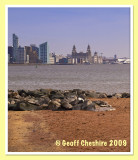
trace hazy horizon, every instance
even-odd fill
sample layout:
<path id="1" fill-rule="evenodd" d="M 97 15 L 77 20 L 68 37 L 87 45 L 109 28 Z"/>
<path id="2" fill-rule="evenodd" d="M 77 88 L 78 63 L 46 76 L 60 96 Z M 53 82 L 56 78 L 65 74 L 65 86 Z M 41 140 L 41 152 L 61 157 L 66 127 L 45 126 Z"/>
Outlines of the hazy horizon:
<path id="1" fill-rule="evenodd" d="M 49 51 L 58 54 L 62 54 L 64 55 L 71 54 L 73 45 L 75 44 L 78 53 L 81 51 L 86 52 L 87 47 L 89 43 L 93 55 L 96 50 L 99 54 L 103 52 L 103 56 L 113 57 L 115 53 L 119 57 L 130 57 L 130 7 L 124 8 L 91 8 L 92 7 L 84 8 L 85 7 L 77 8 L 63 8 L 59 7 L 53 8 L 22 8 L 24 7 L 19 8 L 9 7 L 8 12 L 8 45 L 12 45 L 12 34 L 15 33 L 19 38 L 19 44 L 22 46 L 28 46 L 31 44 L 35 44 L 38 46 L 42 43 L 47 41 L 49 45 Z"/>

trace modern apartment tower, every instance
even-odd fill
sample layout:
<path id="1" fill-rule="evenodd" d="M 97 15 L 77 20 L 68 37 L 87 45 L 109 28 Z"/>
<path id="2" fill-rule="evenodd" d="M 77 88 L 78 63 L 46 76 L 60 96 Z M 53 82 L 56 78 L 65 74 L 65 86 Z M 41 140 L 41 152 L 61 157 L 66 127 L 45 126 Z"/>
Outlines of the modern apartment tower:
<path id="1" fill-rule="evenodd" d="M 18 36 L 17 35 L 13 34 L 13 62 L 16 62 L 17 60 L 17 53 L 19 45 L 18 38 Z"/>
<path id="2" fill-rule="evenodd" d="M 23 63 L 22 64 L 26 63 L 26 51 L 24 47 L 19 46 L 17 50 L 16 63 L 21 63 L 19 64 Z"/>
<path id="3" fill-rule="evenodd" d="M 49 63 L 49 51 L 48 42 L 46 42 L 39 45 L 39 59 L 40 59 L 42 63 L 47 64 Z"/>

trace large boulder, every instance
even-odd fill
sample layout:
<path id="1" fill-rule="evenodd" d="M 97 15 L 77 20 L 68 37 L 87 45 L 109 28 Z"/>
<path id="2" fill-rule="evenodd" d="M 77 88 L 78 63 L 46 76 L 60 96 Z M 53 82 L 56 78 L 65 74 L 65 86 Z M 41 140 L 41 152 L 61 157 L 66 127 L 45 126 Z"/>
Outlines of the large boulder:
<path id="1" fill-rule="evenodd" d="M 107 98 L 107 94 L 105 93 L 99 93 L 98 98 Z"/>
<path id="2" fill-rule="evenodd" d="M 38 110 L 39 109 L 38 106 L 31 104 L 25 101 L 21 101 L 23 102 L 18 102 L 15 108 L 13 109 L 16 111 L 25 111 Z"/>
<path id="3" fill-rule="evenodd" d="M 37 100 L 33 98 L 29 99 L 28 98 L 28 103 L 33 104 L 38 104 L 38 100 Z"/>
<path id="4" fill-rule="evenodd" d="M 77 100 L 77 96 L 76 95 L 72 95 L 72 94 L 66 97 L 66 98 L 68 101 L 70 103 L 76 100 Z"/>
<path id="5" fill-rule="evenodd" d="M 108 94 L 107 97 L 108 98 L 112 98 L 114 96 L 112 94 Z"/>
<path id="6" fill-rule="evenodd" d="M 37 108 L 39 109 L 37 110 L 49 110 L 48 105 L 49 104 L 43 104 Z"/>
<path id="7" fill-rule="evenodd" d="M 106 102 L 104 101 L 96 100 L 98 101 L 92 101 L 93 104 L 95 104 L 95 111 L 111 111 L 116 109 L 114 108 Z"/>
<path id="8" fill-rule="evenodd" d="M 29 91 L 28 90 L 27 95 L 35 97 L 40 97 L 44 95 L 43 92 L 42 92 L 39 90 L 35 90 L 33 91 Z"/>
<path id="9" fill-rule="evenodd" d="M 113 94 L 113 97 L 118 98 L 116 99 L 121 98 L 122 98 L 122 94 L 118 93 L 114 93 L 116 94 Z"/>
<path id="10" fill-rule="evenodd" d="M 82 105 L 84 104 L 81 103 L 79 104 L 73 105 L 72 110 L 82 110 Z"/>
<path id="11" fill-rule="evenodd" d="M 61 107 L 66 110 L 72 110 L 72 105 L 65 101 L 66 102 L 62 102 L 61 105 Z"/>
<path id="12" fill-rule="evenodd" d="M 47 104 L 51 101 L 49 97 L 45 96 L 46 97 L 43 96 L 39 98 L 38 99 L 38 103 L 36 104 L 40 105 Z"/>
<path id="13" fill-rule="evenodd" d="M 15 98 L 18 94 L 18 92 L 14 92 L 13 90 L 8 90 L 8 98 Z"/>
<path id="14" fill-rule="evenodd" d="M 10 104 L 9 102 L 8 106 L 8 110 L 15 110 L 15 109 L 17 105 L 18 104 Z"/>
<path id="15" fill-rule="evenodd" d="M 82 110 L 86 110 L 93 111 L 95 110 L 95 104 L 91 102 L 93 101 L 89 100 L 85 100 L 82 106 Z"/>
<path id="16" fill-rule="evenodd" d="M 80 89 L 73 89 L 72 92 L 73 92 L 78 95 L 78 96 L 82 94 L 84 92 Z"/>
<path id="17" fill-rule="evenodd" d="M 130 98 L 130 93 L 125 93 L 127 92 L 123 93 L 122 94 L 122 98 Z"/>
<path id="18" fill-rule="evenodd" d="M 23 97 L 26 97 L 27 95 L 27 91 L 25 90 L 18 90 L 18 94 Z"/>
<path id="19" fill-rule="evenodd" d="M 45 95 L 49 96 L 51 91 L 50 89 L 40 89 L 40 92 L 44 95 Z"/>
<path id="20" fill-rule="evenodd" d="M 85 95 L 90 98 L 98 98 L 99 94 L 98 94 L 94 91 L 89 91 L 85 92 Z"/>
<path id="21" fill-rule="evenodd" d="M 48 107 L 49 110 L 60 110 L 61 109 L 61 105 L 57 100 L 53 100 L 49 102 Z"/>
<path id="22" fill-rule="evenodd" d="M 50 94 L 49 97 L 51 100 L 54 99 L 64 99 L 64 95 L 60 93 L 56 93 L 54 94 Z"/>

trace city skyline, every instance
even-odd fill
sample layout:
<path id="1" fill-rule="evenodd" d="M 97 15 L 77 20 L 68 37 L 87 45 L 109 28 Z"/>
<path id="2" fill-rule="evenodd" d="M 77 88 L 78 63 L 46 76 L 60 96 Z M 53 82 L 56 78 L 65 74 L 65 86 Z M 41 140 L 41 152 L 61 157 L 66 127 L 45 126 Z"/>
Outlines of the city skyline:
<path id="1" fill-rule="evenodd" d="M 18 34 L 19 40 L 19 44 L 22 46 L 27 46 L 31 44 L 36 44 L 37 46 L 46 40 L 49 44 L 50 48 L 50 52 L 54 52 L 57 54 L 62 54 L 64 55 L 71 54 L 74 43 L 78 52 L 85 51 L 88 44 L 90 44 L 92 52 L 93 54 L 96 50 L 99 54 L 104 52 L 103 56 L 112 57 L 115 53 L 120 57 L 130 57 L 129 53 L 130 51 L 130 42 L 129 44 L 130 36 L 130 8 L 125 8 L 8 8 L 8 45 L 12 45 L 12 33 Z"/>

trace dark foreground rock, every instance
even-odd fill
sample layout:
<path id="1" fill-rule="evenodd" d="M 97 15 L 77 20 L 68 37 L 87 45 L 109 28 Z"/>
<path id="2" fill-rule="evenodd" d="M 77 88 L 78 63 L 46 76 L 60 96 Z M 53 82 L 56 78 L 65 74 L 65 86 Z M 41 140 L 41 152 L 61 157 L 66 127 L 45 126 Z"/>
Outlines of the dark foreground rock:
<path id="1" fill-rule="evenodd" d="M 110 95 L 103 93 L 92 91 L 86 91 L 78 89 L 62 91 L 60 90 L 44 89 L 40 89 L 38 90 L 30 91 L 24 90 L 20 90 L 16 91 L 10 90 L 8 92 L 8 110 L 19 111 L 24 111 L 29 110 L 27 111 L 34 110 L 51 110 L 55 111 L 70 110 L 79 110 L 98 111 L 109 111 L 114 110 L 114 108 L 106 102 L 102 101 L 92 101 L 88 99 L 91 98 L 99 98 L 103 99 L 106 98 L 130 98 L 130 94 L 128 93 L 117 93 Z"/>

